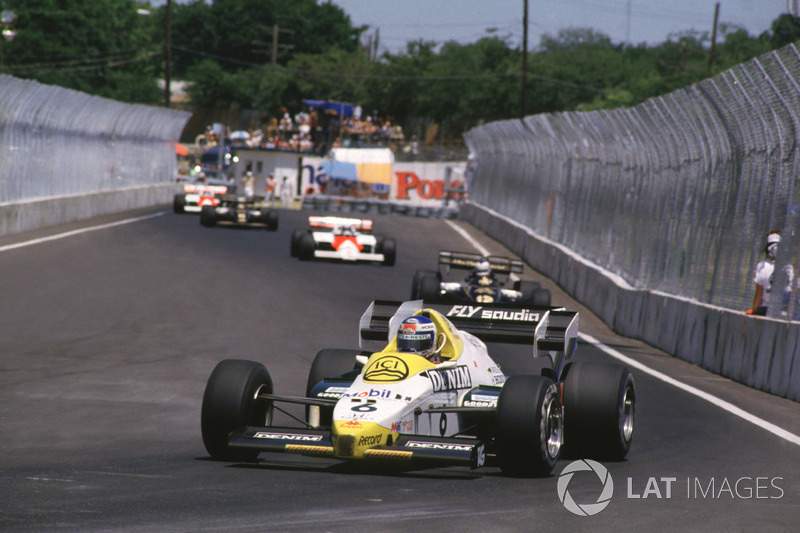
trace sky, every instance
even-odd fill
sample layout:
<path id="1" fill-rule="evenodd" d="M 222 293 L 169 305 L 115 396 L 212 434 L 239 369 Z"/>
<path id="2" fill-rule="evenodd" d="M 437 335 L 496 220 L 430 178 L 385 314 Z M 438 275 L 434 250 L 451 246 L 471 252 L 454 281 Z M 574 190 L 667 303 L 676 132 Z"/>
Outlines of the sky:
<path id="1" fill-rule="evenodd" d="M 545 33 L 554 36 L 564 28 L 592 28 L 610 37 L 613 43 L 621 43 L 657 45 L 667 40 L 669 36 L 691 30 L 712 32 L 715 6 L 720 3 L 719 23 L 733 24 L 744 28 L 752 37 L 770 29 L 771 21 L 787 11 L 787 0 L 528 0 L 528 50 L 534 50 Z M 473 43 L 483 37 L 494 35 L 506 38 L 515 46 L 521 46 L 523 33 L 523 16 L 525 0 L 330 0 L 349 15 L 354 26 L 370 25 L 364 36 L 373 35 L 378 29 L 380 52 L 388 51 L 394 54 L 405 51 L 407 42 L 420 39 L 442 43 L 453 40 L 463 44 Z"/>

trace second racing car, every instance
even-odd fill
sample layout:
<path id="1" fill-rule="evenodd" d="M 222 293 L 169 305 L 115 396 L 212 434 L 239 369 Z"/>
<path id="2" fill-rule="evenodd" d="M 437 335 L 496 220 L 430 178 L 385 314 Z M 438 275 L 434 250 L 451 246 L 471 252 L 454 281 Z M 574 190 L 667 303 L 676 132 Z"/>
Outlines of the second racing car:
<path id="1" fill-rule="evenodd" d="M 228 461 L 256 461 L 260 452 L 280 452 L 343 460 L 394 464 L 409 468 L 455 465 L 470 467 L 497 466 L 506 474 L 517 476 L 548 476 L 564 450 L 574 457 L 622 460 L 628 453 L 633 436 L 636 393 L 632 373 L 622 365 L 570 360 L 577 345 L 578 313 L 558 309 L 504 308 L 476 305 L 423 306 L 423 301 L 398 302 L 373 301 L 359 322 L 360 349 L 327 349 L 319 351 L 309 371 L 305 397 L 277 394 L 269 372 L 262 363 L 238 359 L 221 360 L 207 380 L 201 411 L 201 429 L 204 446 L 213 459 Z M 531 344 L 531 356 L 550 358 L 540 375 L 506 375 L 488 351 L 484 341 Z M 273 425 L 273 412 L 281 411 L 297 421 L 298 425 Z M 291 415 L 285 406 L 295 404 L 306 406 L 304 418 Z"/>
<path id="2" fill-rule="evenodd" d="M 200 215 L 200 224 L 206 227 L 215 227 L 219 222 L 237 225 L 253 225 L 260 226 L 273 231 L 278 229 L 278 212 L 267 205 L 262 196 L 248 196 L 233 194 L 225 194 L 217 197 L 218 201 L 217 205 L 203 205 Z"/>
<path id="3" fill-rule="evenodd" d="M 550 291 L 540 287 L 538 282 L 519 280 L 514 281 L 512 288 L 505 287 L 511 274 L 519 274 L 523 272 L 523 262 L 498 255 L 484 256 L 476 253 L 448 251 L 440 251 L 438 258 L 438 270 L 417 270 L 412 280 L 411 299 L 422 299 L 427 302 L 450 303 L 479 303 L 483 304 L 549 307 L 551 303 Z M 452 271 L 468 270 L 469 274 L 462 280 L 447 279 L 447 275 Z"/>
<path id="4" fill-rule="evenodd" d="M 358 261 L 375 262 L 390 266 L 395 265 L 396 255 L 396 245 L 394 239 L 373 234 L 373 220 L 333 216 L 308 216 L 308 229 L 303 230 L 297 229 L 292 233 L 290 254 L 304 261 L 314 259 L 332 259 L 346 261 Z"/>

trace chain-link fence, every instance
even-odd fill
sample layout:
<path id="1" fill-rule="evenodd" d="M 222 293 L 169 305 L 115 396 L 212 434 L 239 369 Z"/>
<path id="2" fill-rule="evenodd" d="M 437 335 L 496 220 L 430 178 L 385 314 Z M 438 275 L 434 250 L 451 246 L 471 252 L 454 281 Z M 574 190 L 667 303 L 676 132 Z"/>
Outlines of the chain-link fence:
<path id="1" fill-rule="evenodd" d="M 0 74 L 0 203 L 21 201 L 41 198 L 120 189 L 174 181 L 176 171 L 175 145 L 190 114 L 185 112 L 141 105 L 126 104 L 74 91 Z"/>
<path id="2" fill-rule="evenodd" d="M 715 77 L 629 109 L 545 114 L 492 123 L 471 130 L 464 136 L 476 162 L 471 188 L 471 199 L 518 221 L 541 235 L 565 245 L 595 263 L 620 276 L 636 288 L 658 290 L 721 307 L 743 311 L 751 307 L 754 291 L 753 274 L 756 263 L 763 258 L 767 231 L 781 229 L 783 238 L 777 257 L 773 288 L 792 286 L 785 266 L 798 267 L 800 206 L 798 135 L 800 131 L 800 52 L 791 45 L 738 66 Z M 768 316 L 792 315 L 792 307 L 771 305 Z M 782 299 L 774 294 L 773 303 Z"/>

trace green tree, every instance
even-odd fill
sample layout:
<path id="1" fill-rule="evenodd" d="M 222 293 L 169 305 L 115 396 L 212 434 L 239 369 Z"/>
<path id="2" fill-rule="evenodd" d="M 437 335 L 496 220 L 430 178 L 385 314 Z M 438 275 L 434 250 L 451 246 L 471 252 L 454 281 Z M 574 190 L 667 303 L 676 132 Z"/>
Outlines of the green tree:
<path id="1" fill-rule="evenodd" d="M 19 77 L 36 79 L 44 83 L 58 85 L 125 101 L 148 102 L 158 95 L 151 45 L 142 26 L 146 23 L 137 12 L 137 3 L 127 0 L 27 0 L 23 2 L 3 2 L 3 9 L 12 9 L 17 14 L 16 27 L 17 35 L 13 42 L 4 43 L 4 71 Z"/>

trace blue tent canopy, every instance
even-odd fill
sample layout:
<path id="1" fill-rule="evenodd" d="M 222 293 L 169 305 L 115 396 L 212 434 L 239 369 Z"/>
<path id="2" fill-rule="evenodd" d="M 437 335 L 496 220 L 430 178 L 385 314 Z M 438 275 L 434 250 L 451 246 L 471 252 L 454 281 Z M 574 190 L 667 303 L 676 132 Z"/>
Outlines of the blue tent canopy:
<path id="1" fill-rule="evenodd" d="M 302 100 L 306 105 L 327 111 L 328 110 L 336 111 L 340 116 L 347 117 L 352 117 L 355 106 L 352 104 L 338 102 L 309 100 Z"/>
<path id="2" fill-rule="evenodd" d="M 321 169 L 331 178 L 349 181 L 358 181 L 357 166 L 353 163 L 344 162 L 338 161 L 329 160 L 321 162 Z"/>

